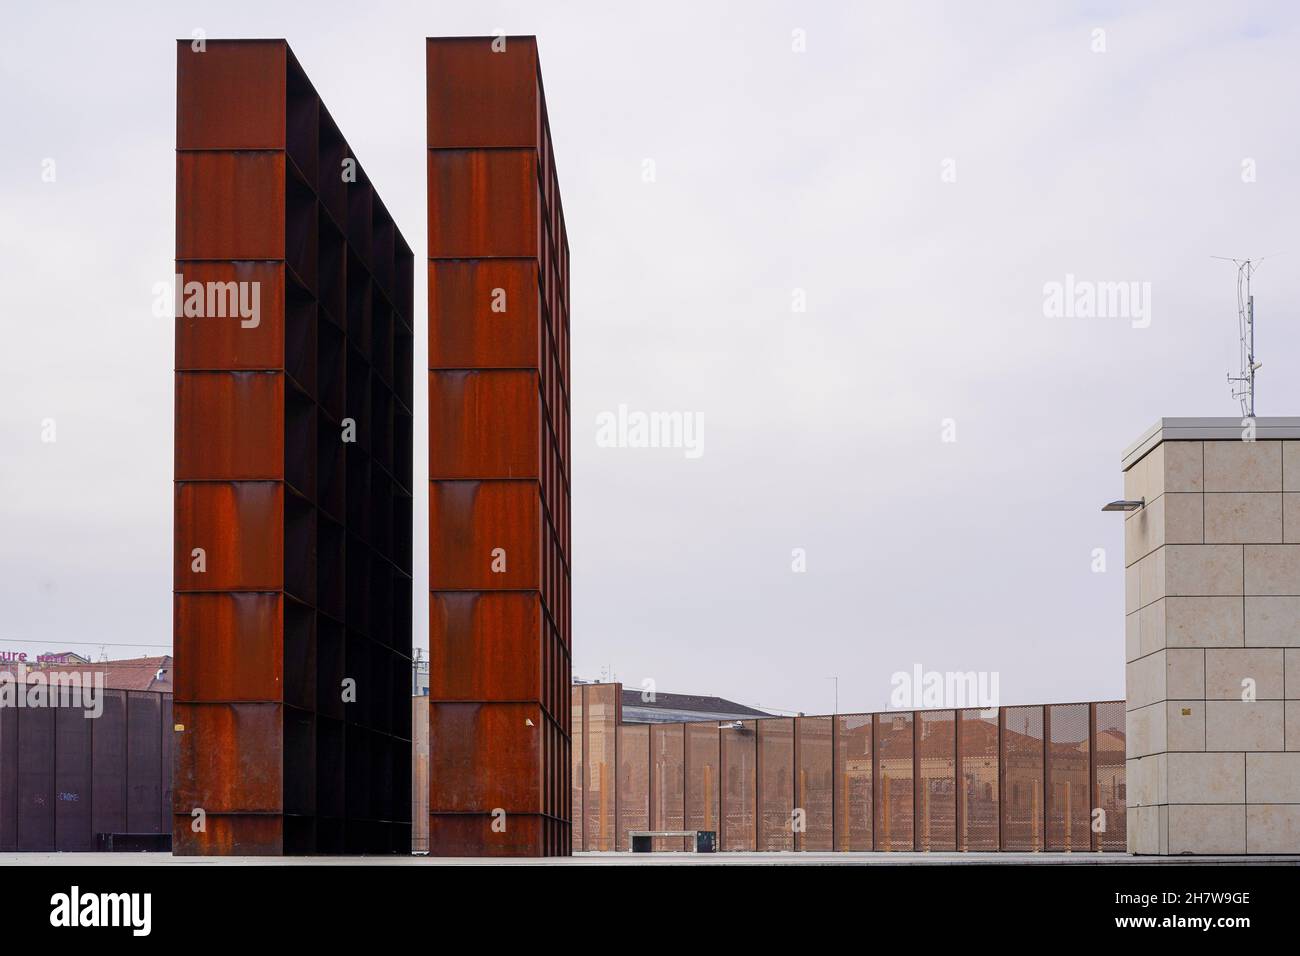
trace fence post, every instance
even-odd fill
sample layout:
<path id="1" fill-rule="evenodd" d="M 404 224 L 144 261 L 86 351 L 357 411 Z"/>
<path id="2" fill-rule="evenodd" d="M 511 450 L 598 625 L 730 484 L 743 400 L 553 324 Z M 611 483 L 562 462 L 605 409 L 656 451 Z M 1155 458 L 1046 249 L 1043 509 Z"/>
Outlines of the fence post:
<path id="1" fill-rule="evenodd" d="M 1051 705 L 1042 705 L 1043 748 L 1042 797 L 1042 837 L 1038 848 L 1045 851 L 1048 845 L 1049 821 L 1049 805 L 1052 795 L 1049 779 L 1050 767 Z"/>
<path id="2" fill-rule="evenodd" d="M 921 830 L 924 822 L 926 843 L 924 849 L 928 850 L 928 814 L 923 814 L 921 810 L 922 796 L 928 796 L 928 788 L 923 786 L 922 781 L 920 750 L 922 717 L 920 711 L 913 711 L 911 715 L 912 729 L 912 787 L 913 791 L 912 812 L 913 850 L 918 851 L 922 849 Z M 925 802 L 928 809 L 928 798 Z"/>
<path id="3" fill-rule="evenodd" d="M 1000 852 L 1006 850 L 1004 820 L 1006 812 L 1006 766 L 1004 742 L 1004 736 L 1006 716 L 1006 707 L 998 707 L 997 760 L 998 767 L 998 848 Z"/>
<path id="4" fill-rule="evenodd" d="M 954 802 L 955 824 L 954 847 L 959 853 L 966 850 L 965 830 L 966 808 L 966 787 L 964 776 L 961 742 L 962 709 L 954 709 L 953 731 L 954 737 L 953 751 L 954 755 Z"/>
<path id="5" fill-rule="evenodd" d="M 1088 789 L 1089 799 L 1088 815 L 1089 823 L 1089 848 L 1094 851 L 1099 849 L 1098 835 L 1093 827 L 1093 815 L 1100 804 L 1100 795 L 1097 791 L 1096 757 L 1097 735 L 1097 723 L 1096 702 L 1088 704 L 1089 715 L 1088 741 L 1089 767 Z"/>

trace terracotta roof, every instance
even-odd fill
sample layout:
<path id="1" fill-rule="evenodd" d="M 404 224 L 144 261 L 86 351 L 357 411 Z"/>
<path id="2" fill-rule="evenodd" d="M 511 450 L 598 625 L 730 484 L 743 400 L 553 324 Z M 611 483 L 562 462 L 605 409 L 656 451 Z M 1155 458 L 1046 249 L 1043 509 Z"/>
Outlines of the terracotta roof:
<path id="1" fill-rule="evenodd" d="M 33 673 L 44 671 L 56 671 L 61 674 L 79 673 L 87 675 L 103 672 L 104 688 L 140 691 L 151 691 L 169 693 L 173 692 L 173 658 L 169 655 L 154 657 L 146 657 L 77 664 L 25 665 L 29 682 Z M 17 674 L 18 664 L 0 664 L 0 672 Z M 163 672 L 161 679 L 156 676 L 161 668 Z"/>

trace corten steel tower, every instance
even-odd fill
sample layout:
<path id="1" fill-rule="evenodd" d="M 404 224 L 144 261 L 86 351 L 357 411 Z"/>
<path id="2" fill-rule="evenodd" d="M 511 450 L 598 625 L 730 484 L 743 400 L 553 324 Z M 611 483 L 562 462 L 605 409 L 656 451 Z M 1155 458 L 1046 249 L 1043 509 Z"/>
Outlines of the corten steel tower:
<path id="1" fill-rule="evenodd" d="M 176 325 L 174 599 L 176 766 L 173 820 L 175 852 L 193 854 L 385 853 L 409 851 L 412 455 L 413 255 L 284 40 L 208 42 L 202 52 L 183 40 L 178 47 L 176 270 L 180 287 Z M 196 833 L 194 810 L 202 809 L 205 828 Z"/>
<path id="2" fill-rule="evenodd" d="M 535 37 L 430 38 L 427 45 L 430 487 L 430 851 L 435 854 L 559 856 L 570 852 L 570 779 L 569 260 Z"/>

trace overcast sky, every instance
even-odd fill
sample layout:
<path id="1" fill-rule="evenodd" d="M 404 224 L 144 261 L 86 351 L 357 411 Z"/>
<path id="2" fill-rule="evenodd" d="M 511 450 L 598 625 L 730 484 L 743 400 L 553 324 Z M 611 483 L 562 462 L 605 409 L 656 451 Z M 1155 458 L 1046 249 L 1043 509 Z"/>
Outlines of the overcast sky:
<path id="1" fill-rule="evenodd" d="M 45 3 L 10 6 L 0 44 L 0 650 L 77 649 L 119 657 L 167 651 L 171 632 L 173 326 L 151 314 L 152 285 L 171 276 L 174 247 L 175 38 L 286 37 L 420 260 L 425 256 L 424 36 L 508 32 L 538 36 L 572 256 L 574 675 L 655 681 L 660 691 L 717 694 L 767 708 L 829 713 L 837 675 L 841 711 L 883 708 L 895 670 L 997 671 L 1003 704 L 1123 696 L 1122 518 L 1097 510 L 1121 491 L 1119 452 L 1160 416 L 1236 414 L 1224 377 L 1236 364 L 1234 267 L 1210 256 L 1273 255 L 1256 277 L 1261 415 L 1300 414 L 1300 253 L 1299 14 L 1286 4 L 922 3 L 223 3 Z M 705 451 L 597 447 L 596 417 L 619 406 L 703 416 Z M 1150 320 L 1045 316 L 1044 283 L 1076 281 L 1150 283 Z M 416 495 L 414 641 L 427 647 L 427 496 Z M 416 375 L 416 480 L 426 476 L 425 383 Z M 425 273 L 416 269 L 417 364 L 424 353 Z M 1107 572 L 1092 572 L 1094 548 L 1106 549 Z M 42 443 L 42 420 L 53 418 L 58 440 Z M 806 573 L 791 570 L 794 548 L 806 550 Z"/>

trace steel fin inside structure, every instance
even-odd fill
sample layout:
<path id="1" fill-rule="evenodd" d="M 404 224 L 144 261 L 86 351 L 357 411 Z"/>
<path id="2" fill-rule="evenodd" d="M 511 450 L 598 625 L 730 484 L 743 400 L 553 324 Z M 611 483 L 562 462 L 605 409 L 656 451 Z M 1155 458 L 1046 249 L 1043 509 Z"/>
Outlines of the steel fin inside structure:
<path id="1" fill-rule="evenodd" d="M 564 856 L 571 852 L 570 637 L 569 257 L 535 37 L 471 37 L 427 40 L 430 489 L 429 849 L 435 855 Z"/>
<path id="2" fill-rule="evenodd" d="M 174 622 L 175 853 L 192 854 L 407 853 L 410 845 L 413 254 L 284 40 L 210 41 L 178 44 L 176 246 Z"/>

